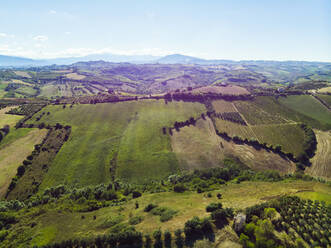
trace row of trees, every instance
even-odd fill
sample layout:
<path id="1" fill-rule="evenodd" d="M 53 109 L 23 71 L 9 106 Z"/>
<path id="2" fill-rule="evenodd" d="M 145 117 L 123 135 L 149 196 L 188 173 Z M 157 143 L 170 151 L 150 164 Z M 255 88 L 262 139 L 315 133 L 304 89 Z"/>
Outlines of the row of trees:
<path id="1" fill-rule="evenodd" d="M 242 125 L 247 125 L 243 118 L 242 117 L 238 112 L 225 112 L 223 113 L 216 113 L 212 116 L 214 116 L 223 120 L 229 121 Z"/>

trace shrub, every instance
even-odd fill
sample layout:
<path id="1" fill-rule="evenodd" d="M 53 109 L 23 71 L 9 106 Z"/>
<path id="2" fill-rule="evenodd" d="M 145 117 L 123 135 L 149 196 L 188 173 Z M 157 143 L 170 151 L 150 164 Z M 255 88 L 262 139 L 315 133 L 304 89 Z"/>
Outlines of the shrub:
<path id="1" fill-rule="evenodd" d="M 135 216 L 129 219 L 129 224 L 132 225 L 136 225 L 142 222 L 144 218 L 141 216 Z"/>
<path id="2" fill-rule="evenodd" d="M 206 207 L 206 211 L 208 212 L 212 212 L 218 209 L 222 209 L 222 204 L 220 203 L 211 203 Z"/>
<path id="3" fill-rule="evenodd" d="M 136 198 L 141 197 L 142 194 L 138 191 L 133 191 L 132 194 L 132 198 Z"/>
<path id="4" fill-rule="evenodd" d="M 174 186 L 174 192 L 181 193 L 185 192 L 186 190 L 185 186 L 182 184 L 178 184 Z"/>
<path id="5" fill-rule="evenodd" d="M 144 212 L 149 212 L 153 209 L 157 207 L 158 207 L 158 205 L 152 203 L 148 204 L 144 209 Z"/>

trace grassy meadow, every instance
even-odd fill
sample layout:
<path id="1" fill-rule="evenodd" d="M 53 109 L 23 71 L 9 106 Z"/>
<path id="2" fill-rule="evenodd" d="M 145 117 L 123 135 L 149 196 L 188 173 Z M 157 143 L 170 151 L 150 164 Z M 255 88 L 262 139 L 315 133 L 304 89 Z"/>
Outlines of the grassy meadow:
<path id="1" fill-rule="evenodd" d="M 97 184 L 109 181 L 111 176 L 110 167 L 116 166 L 116 176 L 131 182 L 141 182 L 152 179 L 159 179 L 174 172 L 178 169 L 178 162 L 175 155 L 171 150 L 170 137 L 162 133 L 162 126 L 172 126 L 175 121 L 183 121 L 198 116 L 205 111 L 204 105 L 197 103 L 173 102 L 166 104 L 162 101 L 152 100 L 98 104 L 94 105 L 74 105 L 71 109 L 68 104 L 65 109 L 61 106 L 48 106 L 40 111 L 51 114 L 45 114 L 39 121 L 35 120 L 41 113 L 37 113 L 29 123 L 43 123 L 54 125 L 58 122 L 64 125 L 72 125 L 72 133 L 69 139 L 63 146 L 53 162 L 42 184 L 41 189 L 62 183 L 74 185 L 81 185 Z"/>

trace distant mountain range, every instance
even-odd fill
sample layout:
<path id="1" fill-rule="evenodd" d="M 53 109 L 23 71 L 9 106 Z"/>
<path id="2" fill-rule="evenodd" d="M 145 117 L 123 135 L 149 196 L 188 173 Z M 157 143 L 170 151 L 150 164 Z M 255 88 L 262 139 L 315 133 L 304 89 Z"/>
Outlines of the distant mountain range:
<path id="1" fill-rule="evenodd" d="M 110 54 L 106 53 L 104 54 L 93 54 L 81 57 L 56 58 L 52 59 L 33 59 L 21 57 L 10 56 L 4 55 L 0 55 L 0 67 L 18 67 L 39 66 L 54 65 L 52 64 L 61 65 L 68 65 L 79 62 L 96 61 L 102 60 L 104 61 L 118 63 L 123 63 L 125 62 L 137 64 L 149 63 L 172 64 L 195 64 L 206 65 L 230 63 L 239 63 L 232 60 L 208 60 L 195 57 L 178 54 L 169 55 L 162 57 L 147 55 L 122 55 Z M 250 63 L 257 61 L 241 61 L 241 63 L 249 62 Z M 273 63 L 276 61 L 268 61 Z M 301 62 L 304 63 L 310 63 L 308 62 Z"/>

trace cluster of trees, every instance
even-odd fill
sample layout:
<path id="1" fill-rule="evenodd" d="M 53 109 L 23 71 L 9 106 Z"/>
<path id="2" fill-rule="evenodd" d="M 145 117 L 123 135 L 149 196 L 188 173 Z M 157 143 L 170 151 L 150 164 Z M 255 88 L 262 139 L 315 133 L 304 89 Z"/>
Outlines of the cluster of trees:
<path id="1" fill-rule="evenodd" d="M 192 125 L 194 126 L 196 123 L 196 119 L 195 121 L 194 117 L 190 117 L 189 120 L 188 120 L 181 122 L 177 122 L 177 120 L 174 124 L 174 128 L 177 130 L 175 131 L 179 131 L 180 128 L 187 126 Z"/>
<path id="2" fill-rule="evenodd" d="M 304 200 L 297 197 L 282 197 L 275 206 L 279 213 L 280 213 L 281 217 L 276 223 L 276 229 L 283 231 L 289 234 L 293 233 L 293 230 L 302 237 L 305 242 L 311 246 L 316 247 L 316 246 L 327 247 L 331 245 L 330 235 L 331 225 L 331 205 L 327 205 L 323 202 L 308 200 Z"/>
<path id="3" fill-rule="evenodd" d="M 6 112 L 6 114 L 23 115 L 28 115 L 33 114 L 41 110 L 45 105 L 43 104 L 36 104 L 30 103 L 28 104 L 24 104 L 16 108 L 10 110 Z"/>
<path id="4" fill-rule="evenodd" d="M 303 247 L 307 246 L 316 247 L 327 247 L 331 245 L 330 236 L 331 205 L 327 205 L 323 202 L 308 200 L 303 200 L 296 196 L 283 196 L 276 200 L 266 203 L 259 204 L 246 209 L 247 219 L 249 223 L 245 227 L 243 232 L 240 237 L 244 247 L 278 247 L 282 245 L 286 247 Z M 276 230 L 281 235 L 275 235 Z"/>
<path id="5" fill-rule="evenodd" d="M 297 157 L 298 162 L 300 162 L 306 165 L 310 165 L 310 163 L 309 159 L 313 157 L 317 148 L 317 142 L 315 134 L 312 129 L 305 124 L 301 124 L 300 126 L 304 131 L 305 132 L 304 139 L 303 147 L 304 151 Z"/>
<path id="6" fill-rule="evenodd" d="M 229 121 L 242 125 L 247 125 L 243 118 L 242 117 L 238 112 L 226 112 L 222 113 L 215 113 L 214 116 L 223 120 Z"/>
<path id="7" fill-rule="evenodd" d="M 33 105 L 35 106 L 28 108 L 30 109 L 25 112 L 25 117 L 17 122 L 15 126 L 15 128 L 29 127 L 27 126 L 29 125 L 25 125 L 25 122 L 32 118 L 32 116 L 38 112 L 44 107 L 47 106 L 44 104 L 42 105 Z"/>

